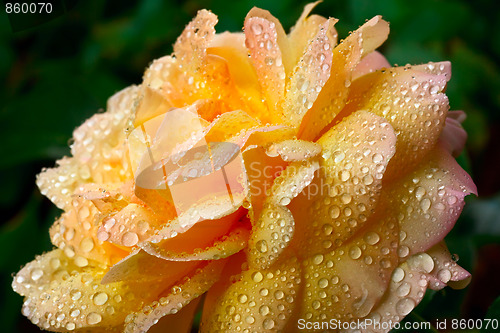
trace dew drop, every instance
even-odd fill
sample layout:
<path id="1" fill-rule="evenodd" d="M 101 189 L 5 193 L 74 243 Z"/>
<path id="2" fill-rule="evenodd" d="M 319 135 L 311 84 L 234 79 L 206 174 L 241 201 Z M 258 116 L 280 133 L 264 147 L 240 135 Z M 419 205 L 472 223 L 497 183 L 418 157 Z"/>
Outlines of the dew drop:
<path id="1" fill-rule="evenodd" d="M 415 306 L 415 301 L 409 298 L 404 298 L 399 301 L 398 301 L 396 305 L 396 309 L 397 313 L 403 316 L 405 316 L 409 314 L 413 309 Z"/>
<path id="2" fill-rule="evenodd" d="M 93 312 L 87 315 L 87 322 L 89 325 L 93 325 L 97 324 L 102 321 L 102 317 L 100 314 Z"/>
<path id="3" fill-rule="evenodd" d="M 131 247 L 135 245 L 136 245 L 139 240 L 137 234 L 133 232 L 126 232 L 122 237 L 122 243 L 124 246 Z"/>

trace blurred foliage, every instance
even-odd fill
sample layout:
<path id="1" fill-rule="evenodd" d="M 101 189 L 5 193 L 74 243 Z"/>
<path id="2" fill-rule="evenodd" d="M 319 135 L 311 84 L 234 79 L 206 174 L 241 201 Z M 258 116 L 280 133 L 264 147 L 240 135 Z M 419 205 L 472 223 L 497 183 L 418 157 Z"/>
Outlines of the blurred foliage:
<path id="1" fill-rule="evenodd" d="M 55 160 L 69 153 L 68 143 L 73 129 L 94 113 L 105 108 L 107 98 L 128 85 L 140 83 L 143 70 L 154 59 L 171 52 L 173 42 L 198 9 L 207 8 L 219 15 L 218 31 L 240 31 L 246 14 L 251 7 L 256 6 L 270 10 L 289 30 L 308 1 L 281 0 L 277 1 L 249 0 L 237 1 L 209 0 L 167 1 L 155 0 L 133 1 L 109 1 L 87 0 L 80 1 L 64 15 L 39 26 L 13 33 L 4 10 L 0 16 L 0 75 L 4 84 L 0 92 L 0 171 L 2 223 L 0 227 L 0 280 L 2 290 L 0 320 L 3 332 L 38 332 L 36 328 L 20 315 L 22 299 L 10 289 L 11 275 L 35 256 L 51 249 L 48 228 L 60 212 L 39 194 L 35 186 L 35 175 L 44 167 L 52 167 Z M 479 189 L 480 198 L 469 198 L 465 211 L 454 229 L 446 239 L 452 252 L 458 254 L 462 266 L 473 272 L 473 281 L 466 290 L 457 291 L 447 288 L 438 292 L 429 292 L 413 314 L 406 321 L 432 321 L 439 318 L 495 318 L 500 316 L 498 298 L 487 314 L 489 306 L 500 293 L 500 285 L 496 279 L 500 274 L 500 174 L 497 169 L 500 165 L 500 8 L 495 0 L 423 0 L 419 1 L 395 0 L 374 1 L 370 0 L 326 0 L 315 9 L 315 13 L 339 18 L 338 28 L 340 37 L 344 37 L 367 19 L 379 14 L 391 23 L 391 35 L 381 49 L 391 63 L 400 65 L 449 60 L 453 63 L 453 76 L 447 91 L 452 109 L 463 109 L 469 115 L 464 125 L 470 135 L 466 151 L 458 160 L 472 175 Z"/>

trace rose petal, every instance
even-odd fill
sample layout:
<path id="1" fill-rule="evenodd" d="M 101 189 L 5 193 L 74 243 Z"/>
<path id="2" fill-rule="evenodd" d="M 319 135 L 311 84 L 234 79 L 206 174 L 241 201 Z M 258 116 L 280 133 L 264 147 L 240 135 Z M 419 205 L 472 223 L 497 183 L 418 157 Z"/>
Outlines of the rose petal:
<path id="1" fill-rule="evenodd" d="M 195 226 L 186 232 L 175 237 L 161 241 L 157 243 L 144 243 L 139 245 L 148 253 L 163 259 L 177 261 L 208 260 L 214 260 L 227 257 L 236 253 L 243 249 L 247 244 L 250 233 L 250 222 L 244 217 L 240 215 L 243 211 L 238 215 L 230 216 L 214 221 L 206 221 L 197 223 Z M 236 220 L 238 216 L 240 219 Z"/>
<path id="2" fill-rule="evenodd" d="M 207 291 L 219 278 L 225 263 L 222 259 L 208 263 L 194 272 L 180 280 L 167 291 L 165 291 L 158 296 L 157 300 L 147 305 L 139 311 L 128 316 L 125 321 L 126 325 L 123 333 L 134 333 L 145 332 L 161 318 L 167 315 L 174 314 L 186 306 L 192 301 Z"/>
<path id="3" fill-rule="evenodd" d="M 333 49 L 336 43 L 336 31 L 334 26 L 337 21 L 336 19 L 328 19 L 321 27 L 316 36 L 312 39 L 299 62 L 295 67 L 291 79 L 287 82 L 286 91 L 287 91 L 283 109 L 284 115 L 284 122 L 294 127 L 298 127 L 307 111 L 312 107 L 323 87 L 330 77 L 333 53 L 329 50 Z"/>
<path id="4" fill-rule="evenodd" d="M 291 64 L 296 65 L 302 57 L 305 51 L 307 46 L 318 32 L 327 19 L 318 15 L 309 15 L 310 13 L 321 1 L 316 1 L 316 2 L 305 5 L 304 10 L 289 34 L 289 43 L 293 46 L 292 50 L 295 54 L 294 60 Z M 331 36 L 335 38 L 335 42 L 332 47 L 336 45 L 337 33 L 335 30 Z"/>
<path id="5" fill-rule="evenodd" d="M 190 333 L 193 325 L 194 317 L 198 309 L 202 297 L 200 297 L 194 300 L 193 300 L 187 305 L 174 314 L 170 314 L 165 316 L 161 318 L 158 322 L 148 329 L 147 333 L 164 333 L 169 331 L 179 333 Z"/>
<path id="6" fill-rule="evenodd" d="M 197 15 L 186 27 L 174 45 L 174 54 L 186 68 L 186 72 L 196 73 L 196 68 L 200 67 L 206 55 L 206 50 L 215 35 L 215 26 L 218 20 L 216 15 L 205 9 L 198 11 Z"/>
<path id="7" fill-rule="evenodd" d="M 268 148 L 266 153 L 270 156 L 274 157 L 279 155 L 285 161 L 300 161 L 308 159 L 313 157 L 317 155 L 321 152 L 321 146 L 315 143 L 307 141 L 299 140 L 285 140 L 278 143 L 273 144 Z"/>
<path id="8" fill-rule="evenodd" d="M 410 68 L 414 70 L 420 71 L 431 74 L 443 76 L 444 76 L 447 82 L 451 79 L 451 63 L 448 61 L 444 61 L 440 62 L 436 62 L 438 63 L 430 62 L 426 64 L 409 66 L 405 66 L 406 68 Z"/>
<path id="9" fill-rule="evenodd" d="M 404 258 L 412 254 L 425 251 L 442 240 L 445 235 L 451 230 L 464 206 L 464 197 L 471 193 L 476 193 L 476 188 L 470 177 L 446 151 L 438 147 L 427 155 L 416 168 L 398 181 L 383 187 L 384 194 L 390 202 L 390 208 L 398 218 L 401 231 L 401 239 L 399 253 L 400 257 Z"/>
<path id="10" fill-rule="evenodd" d="M 389 30 L 387 21 L 382 20 L 380 16 L 376 16 L 367 22 L 333 49 L 333 56 L 330 71 L 330 75 L 328 80 L 319 94 L 312 107 L 305 115 L 299 129 L 298 137 L 305 140 L 314 140 L 323 129 L 326 126 L 331 123 L 334 118 L 342 109 L 346 104 L 352 77 L 352 72 L 361 60 L 362 56 L 373 51 L 385 41 L 388 35 Z M 357 108 L 358 111 L 363 108 Z"/>
<path id="11" fill-rule="evenodd" d="M 248 243 L 248 260 L 251 267 L 265 269 L 272 265 L 278 259 L 293 237 L 294 231 L 294 221 L 293 216 L 289 209 L 280 205 L 269 202 L 265 204 L 255 225 Z"/>
<path id="12" fill-rule="evenodd" d="M 265 98 L 269 110 L 282 110 L 279 104 L 283 100 L 285 89 L 285 78 L 287 70 L 285 61 L 288 49 L 288 41 L 281 25 L 269 12 L 255 8 L 248 13 L 244 24 L 244 28 L 246 39 L 246 45 L 249 51 L 252 63 L 254 67 L 262 89 L 262 93 Z"/>
<path id="13" fill-rule="evenodd" d="M 122 147 L 125 136 L 123 129 L 133 109 L 133 102 L 138 91 L 138 87 L 132 86 L 117 93 L 108 100 L 107 112 L 95 115 L 74 131 L 73 136 L 74 142 L 72 149 L 73 158 L 65 157 L 58 161 L 56 168 L 44 169 L 37 177 L 37 184 L 42 194 L 46 196 L 61 209 L 71 206 L 71 196 L 77 187 L 86 183 L 109 183 L 122 181 L 130 177 L 131 171 Z"/>
<path id="14" fill-rule="evenodd" d="M 385 120 L 368 112 L 360 111 L 347 118 L 331 129 L 318 140 L 323 149 L 320 169 L 313 181 L 299 196 L 292 201 L 289 207 L 293 214 L 296 222 L 296 236 L 293 241 L 299 249 L 306 255 L 328 252 L 342 244 L 363 226 L 375 209 L 380 195 L 382 179 L 386 166 L 394 153 L 395 136 L 391 127 Z"/>
<path id="15" fill-rule="evenodd" d="M 55 250 L 44 255 L 40 256 L 34 261 L 26 265 L 14 278 L 13 287 L 26 297 L 23 307 L 23 313 L 35 324 L 52 331 L 64 332 L 87 328 L 97 332 L 104 331 L 120 331 L 127 314 L 140 309 L 143 305 L 156 299 L 162 290 L 169 287 L 159 280 L 152 284 L 128 284 L 121 282 L 112 283 L 105 285 L 99 283 L 107 269 L 100 266 L 95 266 L 93 262 L 87 267 L 82 269 L 78 266 L 77 261 L 67 257 L 62 250 Z"/>
<path id="16" fill-rule="evenodd" d="M 353 72 L 352 77 L 353 81 L 362 76 L 384 68 L 388 68 L 392 67 L 385 57 L 381 53 L 377 51 L 373 51 L 365 56 L 356 67 Z"/>
<path id="17" fill-rule="evenodd" d="M 102 278 L 101 283 L 106 284 L 124 282 L 149 282 L 160 279 L 165 282 L 165 287 L 169 286 L 199 266 L 200 262 L 178 262 L 165 260 L 149 254 L 141 250 L 137 249 L 121 261 L 110 268 Z"/>
<path id="18" fill-rule="evenodd" d="M 464 148 L 466 141 L 467 137 L 467 133 L 464 129 L 461 124 L 465 120 L 466 114 L 462 111 L 449 111 L 445 121 L 445 125 L 442 132 L 441 132 L 439 140 L 442 146 L 446 150 L 455 157 L 459 156 Z"/>
<path id="19" fill-rule="evenodd" d="M 84 258 L 94 260 L 107 265 L 111 265 L 117 262 L 127 255 L 128 251 L 122 249 L 112 244 L 99 240 L 97 233 L 101 217 L 92 202 L 79 197 L 73 197 L 72 205 L 54 224 L 50 230 L 51 240 L 54 245 L 63 250 L 67 257 L 80 260 L 82 268 L 88 264 Z"/>
<path id="20" fill-rule="evenodd" d="M 397 135 L 396 153 L 388 167 L 387 174 L 393 178 L 398 177 L 408 168 L 414 165 L 435 146 L 445 122 L 445 118 L 449 107 L 448 98 L 442 92 L 446 84 L 446 77 L 422 72 L 400 67 L 374 72 L 363 76 L 353 82 L 349 97 L 349 102 L 341 113 L 338 118 L 359 110 L 367 110 L 388 120 Z"/>
<path id="21" fill-rule="evenodd" d="M 411 312 L 422 299 L 425 293 L 428 283 L 426 274 L 410 269 L 407 263 L 401 263 L 393 272 L 389 286 L 380 302 L 366 318 L 371 319 L 374 324 L 368 327 L 354 330 L 346 330 L 346 332 L 387 332 L 386 323 L 392 322 L 394 324 L 399 322 L 407 315 Z"/>
<path id="22" fill-rule="evenodd" d="M 398 226 L 394 217 L 384 217 L 381 209 L 370 218 L 371 223 L 348 242 L 333 251 L 324 253 L 320 252 L 309 257 L 302 262 L 304 273 L 304 284 L 302 314 L 299 318 L 307 318 L 311 321 L 318 321 L 324 318 L 333 318 L 343 321 L 348 321 L 353 318 L 361 318 L 367 315 L 379 301 L 383 295 L 388 285 L 392 271 L 398 262 L 397 252 Z"/>
<path id="23" fill-rule="evenodd" d="M 294 310 L 301 279 L 300 274 L 300 265 L 296 258 L 292 257 L 280 262 L 265 270 L 245 269 L 240 274 L 234 275 L 229 272 L 223 272 L 221 280 L 208 292 L 205 302 L 200 332 L 229 332 L 249 330 L 258 332 L 265 331 L 276 332 L 283 330 Z"/>
<path id="24" fill-rule="evenodd" d="M 470 280 L 471 274 L 456 263 L 453 259 L 444 241 L 440 242 L 427 251 L 427 254 L 431 256 L 434 262 L 434 269 L 430 272 L 429 277 L 434 279 L 432 281 L 441 282 L 436 284 L 430 283 L 429 287 L 436 290 L 442 289 L 448 283 L 453 289 L 461 289 L 465 287 Z M 453 282 L 460 282 L 464 281 L 465 283 L 454 285 Z"/>

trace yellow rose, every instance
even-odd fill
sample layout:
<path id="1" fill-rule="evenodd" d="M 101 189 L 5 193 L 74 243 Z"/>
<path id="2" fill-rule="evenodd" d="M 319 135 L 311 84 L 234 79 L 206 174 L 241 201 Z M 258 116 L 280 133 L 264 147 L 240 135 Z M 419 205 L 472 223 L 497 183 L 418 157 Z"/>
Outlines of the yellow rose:
<path id="1" fill-rule="evenodd" d="M 133 332 L 189 332 L 193 317 L 204 292 L 201 332 L 277 332 L 312 331 L 314 322 L 335 320 L 340 324 L 368 318 L 381 323 L 398 322 L 418 304 L 427 288 L 440 289 L 449 284 L 459 287 L 471 275 L 453 262 L 443 240 L 462 210 L 465 196 L 476 191 L 473 182 L 450 155 L 461 151 L 466 135 L 460 125 L 464 113 L 451 111 L 444 90 L 451 75 L 449 62 L 392 68 L 376 49 L 388 37 L 388 24 L 377 15 L 337 45 L 336 20 L 308 14 L 316 4 L 309 4 L 288 36 L 270 12 L 255 8 L 246 16 L 243 33 L 215 33 L 216 15 L 202 9 L 174 44 L 174 54 L 154 61 L 146 71 L 142 85 L 127 88 L 111 98 L 105 113 L 95 115 L 74 131 L 73 157 L 61 159 L 56 168 L 44 170 L 36 181 L 42 192 L 64 211 L 49 232 L 56 249 L 38 257 L 14 276 L 13 289 L 25 298 L 22 312 L 35 324 L 50 331 Z M 366 330 L 388 331 L 387 325 Z"/>

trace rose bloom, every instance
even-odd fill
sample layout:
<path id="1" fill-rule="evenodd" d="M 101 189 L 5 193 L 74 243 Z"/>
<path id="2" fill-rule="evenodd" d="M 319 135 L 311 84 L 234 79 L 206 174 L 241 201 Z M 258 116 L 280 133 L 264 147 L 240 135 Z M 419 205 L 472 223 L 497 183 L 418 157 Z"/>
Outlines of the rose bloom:
<path id="1" fill-rule="evenodd" d="M 155 60 L 145 72 L 142 85 L 124 89 L 109 99 L 107 111 L 93 116 L 73 132 L 72 156 L 59 160 L 55 168 L 43 170 L 36 181 L 42 193 L 64 211 L 49 232 L 56 248 L 27 264 L 14 278 L 13 289 L 25 297 L 22 313 L 42 329 L 59 332 L 190 332 L 196 310 L 203 307 L 200 332 L 297 332 L 299 322 L 329 321 L 350 322 L 365 318 L 384 323 L 401 321 L 421 300 L 427 288 L 464 287 L 471 275 L 454 262 L 443 240 L 460 215 L 466 194 L 477 192 L 473 182 L 452 156 L 462 151 L 466 136 L 461 124 L 463 112 L 448 112 L 449 104 L 444 91 L 451 74 L 449 61 L 393 68 L 376 49 L 388 38 L 389 26 L 380 16 L 372 18 L 338 44 L 334 19 L 309 14 L 315 4 L 309 4 L 288 35 L 271 13 L 254 7 L 244 21 L 244 33 L 215 33 L 216 15 L 202 9 L 175 42 L 173 55 Z M 366 330 L 387 331 L 387 325 Z"/>

